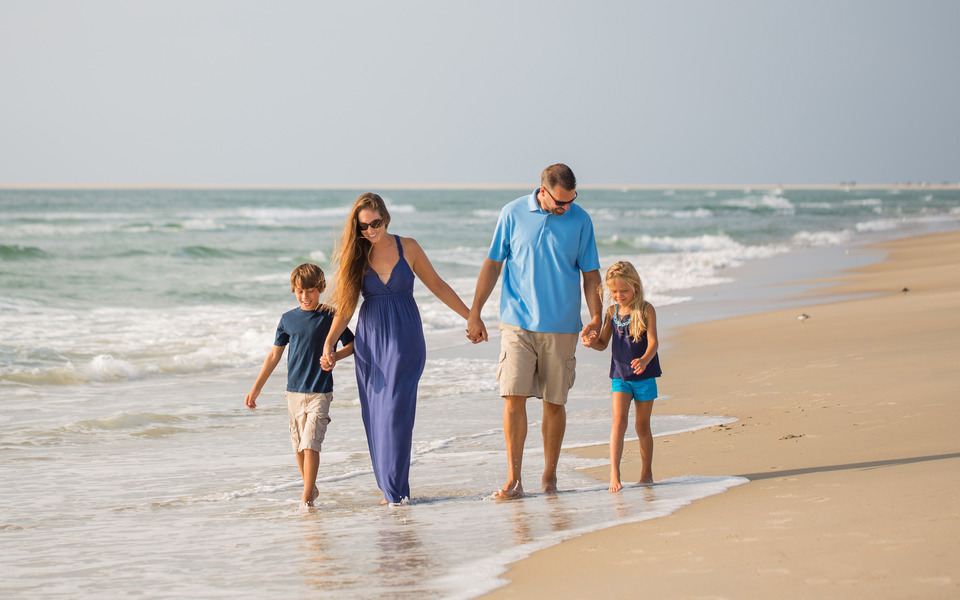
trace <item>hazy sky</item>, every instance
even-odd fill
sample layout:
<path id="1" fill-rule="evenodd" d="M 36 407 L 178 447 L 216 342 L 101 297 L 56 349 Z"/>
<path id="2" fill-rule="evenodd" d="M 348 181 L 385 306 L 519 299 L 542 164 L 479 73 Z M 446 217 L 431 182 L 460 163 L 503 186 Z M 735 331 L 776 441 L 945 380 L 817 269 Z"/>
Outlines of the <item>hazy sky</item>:
<path id="1" fill-rule="evenodd" d="M 544 165 L 563 161 L 572 166 L 582 184 L 960 182 L 960 0 L 686 0 L 481 1 L 0 0 L 0 183 L 70 183 L 237 185 L 535 184 Z"/>

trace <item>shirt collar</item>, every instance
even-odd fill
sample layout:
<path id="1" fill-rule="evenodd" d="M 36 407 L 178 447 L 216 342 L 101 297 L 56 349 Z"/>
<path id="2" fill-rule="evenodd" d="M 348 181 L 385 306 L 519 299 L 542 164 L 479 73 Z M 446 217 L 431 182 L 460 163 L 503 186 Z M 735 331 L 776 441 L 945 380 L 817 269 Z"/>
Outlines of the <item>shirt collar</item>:
<path id="1" fill-rule="evenodd" d="M 541 188 L 537 187 L 529 197 L 528 204 L 528 210 L 531 212 L 546 212 L 540 206 L 537 199 L 538 194 Z"/>

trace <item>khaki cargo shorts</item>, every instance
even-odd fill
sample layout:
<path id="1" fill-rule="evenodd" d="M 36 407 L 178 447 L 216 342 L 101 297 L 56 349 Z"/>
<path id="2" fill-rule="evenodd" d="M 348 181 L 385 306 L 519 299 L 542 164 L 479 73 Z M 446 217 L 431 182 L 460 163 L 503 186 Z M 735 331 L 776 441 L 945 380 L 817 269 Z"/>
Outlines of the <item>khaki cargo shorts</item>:
<path id="1" fill-rule="evenodd" d="M 294 451 L 298 453 L 307 449 L 320 452 L 328 424 L 331 420 L 329 416 L 330 405 L 333 397 L 333 393 L 302 393 L 289 391 L 284 394 L 287 401 L 290 437 Z"/>
<path id="2" fill-rule="evenodd" d="M 501 397 L 511 396 L 538 397 L 552 404 L 565 405 L 569 391 L 575 380 L 575 353 L 579 336 L 575 333 L 550 333 L 534 332 L 502 322 L 499 328 L 501 335 L 501 352 L 497 376 Z"/>

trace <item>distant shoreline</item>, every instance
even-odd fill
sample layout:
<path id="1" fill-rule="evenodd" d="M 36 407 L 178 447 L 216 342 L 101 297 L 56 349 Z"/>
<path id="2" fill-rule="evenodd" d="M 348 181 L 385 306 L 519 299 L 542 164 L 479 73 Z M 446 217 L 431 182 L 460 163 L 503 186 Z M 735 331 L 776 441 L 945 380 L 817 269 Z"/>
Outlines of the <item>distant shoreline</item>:
<path id="1" fill-rule="evenodd" d="M 531 189 L 536 183 L 516 184 L 381 184 L 361 185 L 355 184 L 333 185 L 217 185 L 131 184 L 0 184 L 0 190 L 500 190 Z M 928 183 L 860 184 L 855 183 L 827 184 L 780 184 L 759 183 L 755 184 L 590 184 L 577 186 L 582 190 L 741 190 L 851 190 L 858 189 L 871 190 L 875 189 L 888 190 L 943 190 L 960 189 L 960 183 L 946 183 L 932 184 Z"/>

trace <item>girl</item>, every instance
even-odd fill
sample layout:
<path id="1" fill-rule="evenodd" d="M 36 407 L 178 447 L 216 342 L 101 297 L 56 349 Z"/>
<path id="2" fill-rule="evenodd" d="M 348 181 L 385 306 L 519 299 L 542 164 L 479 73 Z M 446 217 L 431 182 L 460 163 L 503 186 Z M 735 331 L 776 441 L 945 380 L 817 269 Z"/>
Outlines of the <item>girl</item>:
<path id="1" fill-rule="evenodd" d="M 583 345 L 602 351 L 611 343 L 612 351 L 610 374 L 612 381 L 612 424 L 610 438 L 610 457 L 611 463 L 610 492 L 621 491 L 620 464 L 631 399 L 636 405 L 635 426 L 639 439 L 642 466 L 639 484 L 653 484 L 652 468 L 653 438 L 650 427 L 653 400 L 657 397 L 656 377 L 662 375 L 659 362 L 655 308 L 644 299 L 642 282 L 634 266 L 625 260 L 611 266 L 606 273 L 604 285 L 608 290 L 613 303 L 605 313 L 603 326 L 598 337 L 584 338 Z"/>

